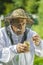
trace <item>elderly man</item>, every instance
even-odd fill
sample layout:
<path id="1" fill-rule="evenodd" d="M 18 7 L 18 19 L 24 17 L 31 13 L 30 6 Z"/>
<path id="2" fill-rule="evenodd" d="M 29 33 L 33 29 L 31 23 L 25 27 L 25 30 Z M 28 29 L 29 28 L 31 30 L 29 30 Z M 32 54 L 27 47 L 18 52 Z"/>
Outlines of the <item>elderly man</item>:
<path id="1" fill-rule="evenodd" d="M 28 17 L 23 9 L 16 9 L 16 11 L 15 9 L 9 17 L 6 17 L 6 23 L 9 23 L 11 25 L 7 26 L 6 26 L 0 29 L 0 65 L 33 65 L 34 57 L 35 54 L 39 56 L 43 56 L 43 42 L 40 38 L 38 34 L 30 29 L 31 28 L 26 28 L 26 24 L 29 23 L 27 24 L 32 24 L 33 22 L 33 20 Z"/>

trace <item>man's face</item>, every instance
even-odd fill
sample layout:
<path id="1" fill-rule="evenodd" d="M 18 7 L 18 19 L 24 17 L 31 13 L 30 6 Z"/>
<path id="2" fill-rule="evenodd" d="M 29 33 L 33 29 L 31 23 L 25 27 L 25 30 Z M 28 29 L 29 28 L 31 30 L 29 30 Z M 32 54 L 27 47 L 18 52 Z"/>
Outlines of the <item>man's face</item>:
<path id="1" fill-rule="evenodd" d="M 26 19 L 21 18 L 17 18 L 19 19 L 16 19 L 12 21 L 13 23 L 12 24 L 12 28 L 15 33 L 19 35 L 19 34 L 23 34 L 25 31 L 26 23 Z"/>

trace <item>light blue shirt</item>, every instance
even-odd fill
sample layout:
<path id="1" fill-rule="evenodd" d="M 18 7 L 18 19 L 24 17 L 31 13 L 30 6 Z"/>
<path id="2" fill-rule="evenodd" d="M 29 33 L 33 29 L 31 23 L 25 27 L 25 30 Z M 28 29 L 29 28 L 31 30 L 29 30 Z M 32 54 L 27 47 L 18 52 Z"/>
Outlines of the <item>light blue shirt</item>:
<path id="1" fill-rule="evenodd" d="M 26 53 L 18 53 L 16 49 L 16 45 L 21 42 L 23 35 L 24 34 L 17 36 L 12 30 L 10 25 L 9 28 L 12 34 L 12 38 L 14 43 L 14 45 L 12 45 L 10 40 L 7 34 L 6 33 L 5 27 L 1 28 L 0 31 L 0 65 L 33 65 L 34 57 L 35 54 L 41 57 L 43 56 L 43 41 L 42 39 L 39 46 L 35 46 L 32 40 L 32 37 L 36 34 L 38 34 L 30 29 L 27 35 L 27 39 L 26 40 L 30 42 L 30 51 Z"/>

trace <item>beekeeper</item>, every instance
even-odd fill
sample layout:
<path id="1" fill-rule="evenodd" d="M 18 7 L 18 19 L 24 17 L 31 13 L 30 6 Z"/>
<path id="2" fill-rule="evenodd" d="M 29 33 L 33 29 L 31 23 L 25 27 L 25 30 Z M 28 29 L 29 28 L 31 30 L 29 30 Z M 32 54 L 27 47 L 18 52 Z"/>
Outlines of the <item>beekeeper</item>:
<path id="1" fill-rule="evenodd" d="M 31 17 L 27 16 L 26 12 L 22 9 L 17 9 L 13 11 L 10 16 L 6 17 L 6 21 L 5 19 L 6 23 L 5 21 L 6 26 L 0 29 L 0 65 L 33 65 L 34 57 L 35 54 L 41 57 L 43 56 L 43 40 L 41 40 L 39 35 L 34 31 L 29 28 L 26 27 L 26 25 L 27 23 L 32 25 L 33 24 L 33 20 L 29 18 Z M 6 24 L 9 23 L 9 25 Z"/>

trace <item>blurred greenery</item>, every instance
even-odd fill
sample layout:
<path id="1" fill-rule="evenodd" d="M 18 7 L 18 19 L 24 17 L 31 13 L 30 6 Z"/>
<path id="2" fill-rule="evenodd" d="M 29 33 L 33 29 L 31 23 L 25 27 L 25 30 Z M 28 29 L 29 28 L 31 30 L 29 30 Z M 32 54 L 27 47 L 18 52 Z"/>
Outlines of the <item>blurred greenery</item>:
<path id="1" fill-rule="evenodd" d="M 34 65 L 43 65 L 43 57 L 41 57 L 35 56 Z"/>
<path id="2" fill-rule="evenodd" d="M 43 40 L 43 0 L 0 0 L 0 15 L 5 15 L 5 16 L 11 13 L 14 9 L 19 8 L 24 8 L 26 11 L 27 12 L 29 13 L 27 14 L 31 13 L 32 14 L 36 14 L 38 17 L 38 21 L 39 21 L 37 25 L 33 25 L 32 28 L 32 29 L 38 33 Z M 35 56 L 34 65 L 43 65 L 43 58 L 41 58 L 37 56 Z M 4 26 L 4 22 L 3 21 L 2 26 Z"/>
<path id="3" fill-rule="evenodd" d="M 27 12 L 36 13 L 38 12 L 39 2 L 41 0 L 0 0 L 0 14 L 4 14 L 5 15 L 9 13 L 13 10 L 20 7 L 24 8 Z"/>

